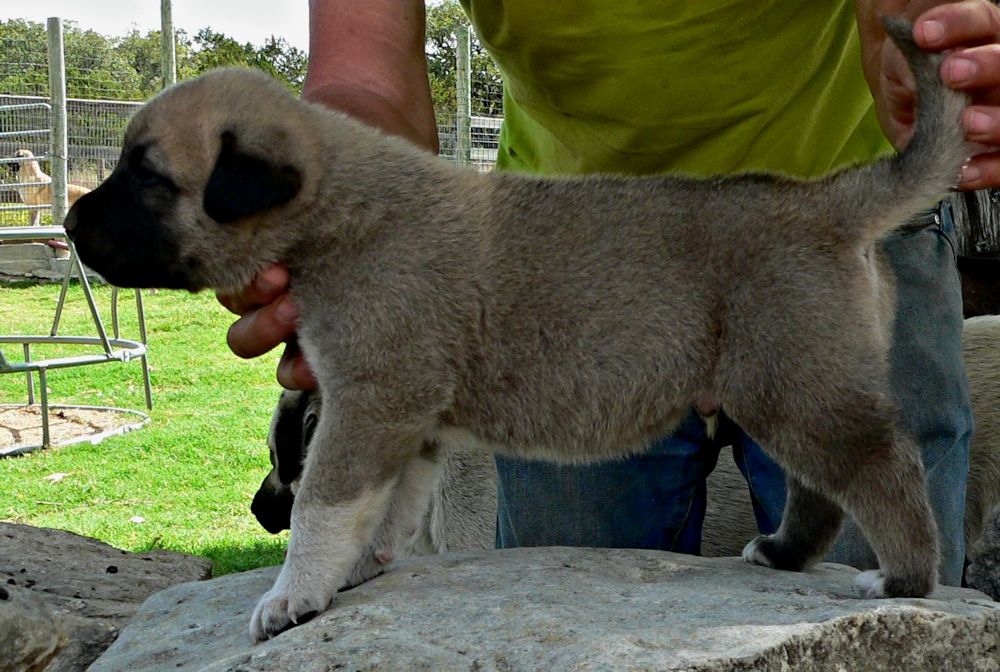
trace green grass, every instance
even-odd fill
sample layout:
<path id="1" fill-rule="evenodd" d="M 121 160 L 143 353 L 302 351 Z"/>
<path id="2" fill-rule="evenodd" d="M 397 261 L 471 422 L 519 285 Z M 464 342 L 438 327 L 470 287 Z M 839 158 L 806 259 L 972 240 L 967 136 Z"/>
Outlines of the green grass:
<path id="1" fill-rule="evenodd" d="M 279 389 L 273 377 L 277 354 L 250 361 L 239 360 L 225 346 L 225 332 L 233 318 L 209 293 L 194 295 L 178 292 L 144 293 L 154 404 L 147 427 L 93 445 L 83 443 L 0 460 L 0 520 L 70 530 L 134 552 L 160 548 L 210 557 L 217 575 L 281 562 L 287 535 L 272 536 L 261 529 L 249 510 L 251 498 L 269 467 L 265 438 L 270 417 Z M 50 403 L 106 405 L 145 410 L 139 362 L 124 364 L 114 363 L 49 371 Z M 0 288 L 0 334 L 43 334 L 49 331 L 59 288 L 53 285 Z M 91 325 L 80 287 L 73 286 L 59 334 L 85 335 Z M 0 403 L 20 403 L 26 400 L 23 375 L 0 375 Z M 124 292 L 121 300 L 122 336 L 135 339 L 137 332 L 132 292 Z M 106 285 L 95 290 L 105 318 L 109 320 L 110 290 Z M 57 354 L 55 346 L 33 352 L 33 358 Z M 20 356 L 20 347 L 7 348 L 4 354 L 13 359 Z M 67 474 L 59 481 L 45 479 L 53 473 Z"/>

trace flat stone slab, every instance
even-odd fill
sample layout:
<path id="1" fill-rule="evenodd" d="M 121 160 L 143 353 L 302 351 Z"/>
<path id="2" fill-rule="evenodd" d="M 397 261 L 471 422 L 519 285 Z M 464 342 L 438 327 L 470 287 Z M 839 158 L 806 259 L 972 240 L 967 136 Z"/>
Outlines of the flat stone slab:
<path id="1" fill-rule="evenodd" d="M 858 670 L 993 672 L 1000 669 L 1000 604 L 973 590 L 939 587 L 931 599 L 862 600 L 853 596 L 851 585 L 856 569 L 826 563 L 810 573 L 780 572 L 746 564 L 735 558 L 704 558 L 653 551 L 602 549 L 537 548 L 478 552 L 408 559 L 383 576 L 341 594 L 328 612 L 265 643 L 251 646 L 247 630 L 252 608 L 276 577 L 276 567 L 171 588 L 149 599 L 115 643 L 91 668 L 92 672 L 172 670 L 242 671 L 285 670 L 583 670 L 629 669 L 702 671 L 807 670 L 811 672 Z"/>

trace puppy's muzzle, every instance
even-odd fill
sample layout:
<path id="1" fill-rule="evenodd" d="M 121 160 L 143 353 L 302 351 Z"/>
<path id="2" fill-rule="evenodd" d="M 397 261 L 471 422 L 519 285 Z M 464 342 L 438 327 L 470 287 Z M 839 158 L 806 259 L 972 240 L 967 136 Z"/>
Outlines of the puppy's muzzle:
<path id="1" fill-rule="evenodd" d="M 282 484 L 275 487 L 271 480 L 278 480 L 272 473 L 265 478 L 253 499 L 251 505 L 251 511 L 265 530 L 274 534 L 290 528 L 291 514 L 294 498 L 293 494 L 289 486 Z"/>
<path id="2" fill-rule="evenodd" d="M 63 225 L 75 246 L 82 261 L 112 284 L 122 287 L 149 288 L 153 287 L 196 290 L 200 288 L 195 278 L 198 270 L 196 263 L 183 257 L 168 224 L 170 219 L 169 206 L 164 212 L 152 211 L 128 186 L 125 176 L 117 171 L 96 189 L 82 196 L 70 209 Z"/>

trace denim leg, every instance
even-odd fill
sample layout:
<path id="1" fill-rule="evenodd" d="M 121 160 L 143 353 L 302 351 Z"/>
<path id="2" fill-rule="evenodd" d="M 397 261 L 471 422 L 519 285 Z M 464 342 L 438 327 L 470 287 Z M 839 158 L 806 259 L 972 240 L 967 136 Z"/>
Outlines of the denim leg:
<path id="1" fill-rule="evenodd" d="M 941 559 L 939 581 L 947 585 L 960 585 L 965 553 L 963 526 L 969 445 L 972 421 L 968 387 L 961 350 L 962 304 L 953 243 L 954 228 L 949 207 L 945 206 L 937 214 L 939 224 L 915 230 L 900 230 L 885 241 L 885 249 L 897 279 L 897 308 L 890 359 L 890 382 L 899 405 L 903 424 L 921 447 L 930 502 L 935 515 L 940 539 Z M 849 520 L 828 560 L 863 568 L 875 568 L 878 562 L 853 522 Z"/>
<path id="2" fill-rule="evenodd" d="M 740 428 L 739 427 L 731 440 L 734 461 L 742 473 L 748 485 L 758 530 L 762 534 L 773 534 L 780 524 L 784 509 L 786 498 L 785 474 L 779 465 L 772 459 Z"/>
<path id="3" fill-rule="evenodd" d="M 714 466 L 719 452 L 705 449 L 707 439 L 701 419 L 692 411 L 671 437 L 657 441 L 648 452 L 627 459 L 580 466 L 563 465 L 497 456 L 498 478 L 498 509 L 497 548 L 551 545 L 662 549 L 695 554 L 700 553 L 700 539 L 705 510 L 705 476 Z"/>

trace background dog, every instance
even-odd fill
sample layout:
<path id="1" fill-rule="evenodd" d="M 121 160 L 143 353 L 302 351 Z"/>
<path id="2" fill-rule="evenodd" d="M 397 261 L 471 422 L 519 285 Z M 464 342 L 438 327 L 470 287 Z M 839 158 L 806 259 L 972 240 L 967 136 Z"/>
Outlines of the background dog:
<path id="1" fill-rule="evenodd" d="M 10 169 L 16 182 L 29 184 L 16 187 L 17 192 L 22 200 L 26 205 L 33 206 L 51 205 L 53 201 L 52 181 L 51 177 L 42 171 L 32 152 L 26 149 L 19 149 L 13 154 L 14 158 L 20 158 L 25 160 L 10 164 Z M 90 192 L 88 188 L 72 184 L 67 184 L 67 200 L 70 207 L 83 195 Z M 40 224 L 41 209 L 32 209 L 30 212 L 31 226 Z"/>
<path id="2" fill-rule="evenodd" d="M 755 175 L 708 179 L 595 177 L 557 179 L 466 170 L 331 110 L 301 102 L 261 73 L 223 69 L 173 87 L 141 108 L 128 124 L 120 162 L 108 180 L 75 203 L 65 223 L 84 262 L 115 285 L 235 291 L 275 261 L 287 264 L 300 313 L 299 343 L 320 385 L 323 406 L 295 494 L 288 551 L 275 585 L 259 602 L 251 620 L 251 637 L 260 641 L 326 608 L 368 553 L 401 548 L 425 516 L 442 471 L 441 449 L 453 444 L 522 457 L 581 463 L 635 454 L 671 430 L 691 406 L 720 408 L 764 446 L 789 474 L 787 508 L 779 531 L 752 541 L 743 553 L 748 562 L 801 571 L 823 557 L 836 536 L 845 509 L 857 520 L 880 559 L 880 569 L 860 574 L 855 585 L 864 596 L 924 596 L 936 585 L 937 545 L 918 449 L 900 428 L 888 388 L 887 354 L 893 315 L 892 276 L 878 248 L 879 240 L 948 190 L 967 156 L 960 120 L 967 99 L 940 84 L 939 57 L 918 51 L 904 22 L 886 26 L 907 57 L 919 85 L 919 114 L 914 137 L 899 156 L 810 181 Z"/>

